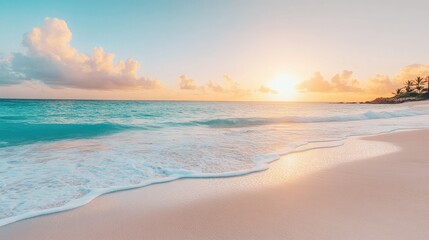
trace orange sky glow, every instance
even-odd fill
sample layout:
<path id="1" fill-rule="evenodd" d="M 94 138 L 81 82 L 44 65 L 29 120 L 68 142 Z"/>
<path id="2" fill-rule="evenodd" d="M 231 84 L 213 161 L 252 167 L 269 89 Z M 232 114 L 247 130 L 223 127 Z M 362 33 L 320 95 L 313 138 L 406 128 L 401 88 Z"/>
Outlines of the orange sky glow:
<path id="1" fill-rule="evenodd" d="M 0 44 L 4 47 L 0 51 L 0 98 L 94 99 L 228 101 L 304 101 L 317 102 L 365 101 L 390 95 L 407 80 L 411 80 L 418 76 L 425 77 L 429 75 L 428 55 L 418 45 L 426 43 L 429 37 L 421 33 L 421 25 L 427 14 L 414 13 L 418 7 L 409 8 L 406 2 L 391 4 L 389 12 L 383 3 L 357 3 L 351 6 L 340 1 L 335 4 L 322 4 L 318 2 L 286 1 L 272 1 L 224 2 L 219 5 L 203 1 L 193 6 L 182 5 L 168 6 L 156 3 L 141 3 L 137 1 L 128 6 L 133 22 L 124 22 L 128 18 L 115 18 L 111 16 L 97 16 L 107 22 L 94 21 L 90 5 L 80 14 L 60 14 L 73 10 L 70 6 L 57 3 L 48 10 L 34 6 L 24 6 L 31 14 L 19 19 L 13 2 L 3 5 L 4 18 L 15 22 L 14 28 L 0 21 Z M 153 12 L 153 15 L 133 14 L 132 9 L 141 9 Z M 169 7 L 182 14 L 169 15 Z M 110 5 L 97 5 L 92 7 L 111 9 Z M 406 37 L 418 32 L 418 38 Z M 58 17 L 45 17 L 56 13 Z M 411 16 L 404 19 L 397 16 Z M 116 19 L 118 23 L 109 20 Z"/>

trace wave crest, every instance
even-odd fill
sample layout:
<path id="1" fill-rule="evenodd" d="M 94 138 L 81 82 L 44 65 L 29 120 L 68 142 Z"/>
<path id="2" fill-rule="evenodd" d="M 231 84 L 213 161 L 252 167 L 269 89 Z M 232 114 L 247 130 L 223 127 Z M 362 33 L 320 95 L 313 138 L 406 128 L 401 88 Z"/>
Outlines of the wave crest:
<path id="1" fill-rule="evenodd" d="M 384 111 L 379 112 L 373 111 L 368 111 L 364 113 L 359 114 L 338 116 L 322 117 L 302 117 L 290 116 L 274 118 L 232 118 L 214 119 L 199 121 L 194 121 L 190 123 L 184 124 L 189 125 L 195 124 L 200 125 L 205 125 L 210 127 L 219 128 L 225 128 L 244 127 L 253 126 L 274 124 L 291 123 L 310 123 L 333 122 L 338 122 L 357 121 L 378 119 L 382 119 L 413 116 L 424 115 L 429 114 L 428 110 L 424 111 L 406 110 L 398 110 L 396 111 L 390 111 L 392 112 Z"/>

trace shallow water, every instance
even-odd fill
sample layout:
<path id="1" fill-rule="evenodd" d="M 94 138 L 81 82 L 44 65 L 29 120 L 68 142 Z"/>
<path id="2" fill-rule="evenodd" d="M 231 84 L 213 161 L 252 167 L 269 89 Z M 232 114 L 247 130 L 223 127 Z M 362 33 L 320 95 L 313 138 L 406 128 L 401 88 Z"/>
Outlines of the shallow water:
<path id="1" fill-rule="evenodd" d="M 218 177 L 244 174 L 265 169 L 269 162 L 309 142 L 341 140 L 350 136 L 369 135 L 403 129 L 429 128 L 429 105 L 373 105 L 306 103 L 249 103 L 144 101 L 71 101 L 49 100 L 0 100 L 0 226 L 22 219 L 72 208 L 82 205 L 103 193 L 147 185 L 156 182 L 162 182 L 184 177 Z"/>

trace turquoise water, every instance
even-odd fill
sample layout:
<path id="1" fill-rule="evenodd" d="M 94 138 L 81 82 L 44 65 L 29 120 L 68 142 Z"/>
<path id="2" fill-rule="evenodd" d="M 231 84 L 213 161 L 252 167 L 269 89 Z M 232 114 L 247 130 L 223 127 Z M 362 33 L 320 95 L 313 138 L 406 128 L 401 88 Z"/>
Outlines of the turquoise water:
<path id="1" fill-rule="evenodd" d="M 310 142 L 342 140 L 350 136 L 374 134 L 402 129 L 429 128 L 429 106 L 393 105 L 323 104 L 299 103 L 257 103 L 134 101 L 0 100 L 0 226 L 25 218 L 61 211 L 83 205 L 99 195 L 109 192 L 143 186 L 156 182 L 163 182 L 185 177 L 218 177 L 244 174 L 265 169 L 269 162 Z"/>

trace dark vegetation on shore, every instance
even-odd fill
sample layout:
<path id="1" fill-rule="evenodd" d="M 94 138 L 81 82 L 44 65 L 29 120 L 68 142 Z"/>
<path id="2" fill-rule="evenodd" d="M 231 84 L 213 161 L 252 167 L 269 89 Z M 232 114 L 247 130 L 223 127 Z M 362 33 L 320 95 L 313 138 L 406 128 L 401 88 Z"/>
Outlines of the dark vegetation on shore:
<path id="1" fill-rule="evenodd" d="M 385 98 L 381 97 L 364 103 L 379 104 L 394 104 L 406 102 L 413 101 L 429 100 L 429 76 L 425 77 L 427 78 L 418 77 L 414 80 L 409 80 L 405 82 L 403 87 L 398 89 L 393 93 L 394 97 Z"/>

